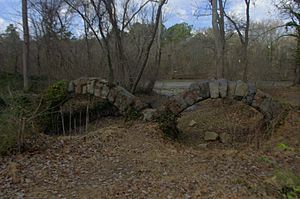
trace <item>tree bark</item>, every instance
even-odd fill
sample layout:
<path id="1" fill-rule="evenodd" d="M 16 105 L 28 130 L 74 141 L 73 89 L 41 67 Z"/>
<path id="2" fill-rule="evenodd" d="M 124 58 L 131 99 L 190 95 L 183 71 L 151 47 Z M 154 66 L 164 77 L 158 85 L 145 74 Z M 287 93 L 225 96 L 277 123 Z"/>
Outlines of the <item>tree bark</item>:
<path id="1" fill-rule="evenodd" d="M 220 39 L 221 51 L 220 56 L 221 56 L 220 60 L 221 64 L 220 68 L 221 66 L 220 72 L 221 70 L 221 78 L 224 78 L 225 76 L 225 61 L 226 47 L 225 30 L 224 13 L 224 11 L 223 0 L 219 0 L 219 13 L 220 11 L 219 17 L 219 21 L 220 35 Z"/>
<path id="2" fill-rule="evenodd" d="M 299 85 L 300 83 L 300 27 L 298 27 L 297 30 L 298 35 L 297 36 L 297 44 L 296 55 L 296 59 L 295 74 L 294 85 Z"/>
<path id="3" fill-rule="evenodd" d="M 28 15 L 27 0 L 22 0 L 22 11 L 23 29 L 23 35 L 24 39 L 23 46 L 23 87 L 24 91 L 28 91 L 29 87 L 28 74 L 29 56 L 29 44 L 30 46 L 29 39 L 29 32 L 28 19 Z"/>
<path id="4" fill-rule="evenodd" d="M 224 77 L 225 49 L 225 33 L 224 24 L 223 1 L 221 0 L 213 0 L 211 1 L 212 7 L 212 25 L 215 38 L 215 47 L 216 53 L 215 51 L 216 57 L 215 61 L 216 60 L 215 64 L 216 69 L 216 73 L 215 75 L 217 79 L 222 78 Z M 218 3 L 219 4 L 219 10 L 218 8 Z M 217 11 L 220 10 L 220 13 Z"/>
<path id="5" fill-rule="evenodd" d="M 243 81 L 247 82 L 248 80 L 248 54 L 249 38 L 250 20 L 250 4 L 251 0 L 245 0 L 246 8 L 246 25 L 245 29 L 244 44 L 244 66 Z"/>

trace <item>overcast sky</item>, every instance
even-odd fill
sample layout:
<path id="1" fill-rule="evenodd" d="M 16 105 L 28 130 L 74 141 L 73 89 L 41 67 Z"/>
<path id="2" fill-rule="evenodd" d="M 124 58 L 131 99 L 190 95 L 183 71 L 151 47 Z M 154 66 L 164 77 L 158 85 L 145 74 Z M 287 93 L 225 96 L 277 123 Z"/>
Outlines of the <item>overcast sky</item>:
<path id="1" fill-rule="evenodd" d="M 191 25 L 193 25 L 194 29 L 198 29 L 211 26 L 210 17 L 199 17 L 201 18 L 194 17 L 198 7 L 206 8 L 205 7 L 207 0 L 169 0 L 167 5 L 164 8 L 164 15 L 165 23 L 167 27 L 177 23 L 186 22 Z M 21 22 L 20 16 L 21 10 L 21 0 L 0 0 L 0 31 L 5 30 L 6 26 L 11 23 L 15 24 Z M 251 5 L 251 19 L 257 21 L 269 19 L 279 19 L 278 13 L 275 8 L 273 2 L 275 0 L 251 0 L 255 3 Z M 227 10 L 232 13 L 236 15 L 243 16 L 245 11 L 244 0 L 228 0 Z M 202 9 L 200 14 L 208 14 L 208 10 Z"/>

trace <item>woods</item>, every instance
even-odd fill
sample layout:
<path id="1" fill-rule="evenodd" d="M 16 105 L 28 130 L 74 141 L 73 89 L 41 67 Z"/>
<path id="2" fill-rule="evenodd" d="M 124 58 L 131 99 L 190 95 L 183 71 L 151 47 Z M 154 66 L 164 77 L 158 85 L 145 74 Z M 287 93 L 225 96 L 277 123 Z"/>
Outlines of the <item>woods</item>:
<path id="1" fill-rule="evenodd" d="M 300 0 L 0 0 L 0 199 L 17 198 L 136 198 L 278 198 L 295 199 L 300 198 L 300 111 Z"/>
<path id="2" fill-rule="evenodd" d="M 7 33 L 1 35 L 1 56 L 5 56 L 9 49 L 14 48 L 17 55 L 9 54 L 10 60 L 1 59 L 1 71 L 22 73 L 24 77 L 24 89 L 26 86 L 27 69 L 30 76 L 44 76 L 49 83 L 61 78 L 69 79 L 96 74 L 111 81 L 119 84 L 134 92 L 138 89 L 144 90 L 151 89 L 145 87 L 152 85 L 156 78 L 152 77 L 172 78 L 175 72 L 177 76 L 186 76 L 204 78 L 208 77 L 238 79 L 253 81 L 263 80 L 286 81 L 292 81 L 297 82 L 298 74 L 296 67 L 297 47 L 297 37 L 286 37 L 287 35 L 294 36 L 293 30 L 297 31 L 297 2 L 287 9 L 282 2 L 278 8 L 288 20 L 293 20 L 285 25 L 290 28 L 287 33 L 284 29 L 284 22 L 276 21 L 267 21 L 257 22 L 250 19 L 250 13 L 253 2 L 245 0 L 245 15 L 240 18 L 228 12 L 226 2 L 219 0 L 211 1 L 212 10 L 212 27 L 198 30 L 192 30 L 192 26 L 182 23 L 167 27 L 160 23 L 161 13 L 166 2 L 146 1 L 139 3 L 130 0 L 108 1 L 62 1 L 49 1 L 35 0 L 28 3 L 28 17 L 26 13 L 26 1 L 23 10 L 24 29 L 23 33 L 24 43 L 23 51 L 18 45 L 8 46 L 12 36 L 21 41 L 21 36 L 17 36 L 9 29 L 16 29 L 12 23 L 7 29 Z M 30 21 L 30 36 L 27 32 L 26 18 Z M 269 71 L 273 74 L 267 76 L 262 74 L 261 70 Z M 22 63 L 17 52 L 24 53 Z M 291 44 L 285 49 L 280 47 L 287 43 Z M 216 60 L 209 59 L 216 55 Z M 266 31 L 259 31 L 258 27 Z M 267 41 L 261 38 L 269 38 Z M 161 33 L 158 36 L 158 29 Z"/>

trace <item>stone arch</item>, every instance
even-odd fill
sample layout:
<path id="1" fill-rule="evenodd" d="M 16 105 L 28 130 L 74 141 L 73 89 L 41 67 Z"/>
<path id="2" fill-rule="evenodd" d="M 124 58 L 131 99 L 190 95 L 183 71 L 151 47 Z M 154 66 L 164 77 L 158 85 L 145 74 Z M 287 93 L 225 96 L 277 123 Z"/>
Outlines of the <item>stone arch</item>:
<path id="1" fill-rule="evenodd" d="M 187 90 L 175 96 L 171 97 L 167 104 L 164 105 L 159 111 L 158 118 L 162 115 L 165 118 L 161 118 L 161 127 L 163 131 L 174 131 L 172 132 L 167 132 L 172 136 L 176 137 L 179 131 L 176 126 L 177 122 L 176 121 L 182 112 L 191 106 L 202 101 L 207 99 L 226 98 L 230 98 L 239 101 L 241 101 L 257 110 L 258 111 L 263 114 L 265 122 L 268 126 L 271 124 L 275 125 L 278 121 L 279 116 L 284 115 L 287 109 L 286 109 L 285 105 L 275 100 L 269 95 L 256 88 L 255 85 L 241 81 L 230 81 L 223 79 L 219 80 L 203 81 L 192 84 Z M 169 121 L 166 119 L 166 115 L 168 115 Z"/>
<path id="2" fill-rule="evenodd" d="M 179 131 L 177 128 L 177 119 L 184 110 L 193 105 L 207 99 L 226 98 L 231 98 L 238 101 L 241 101 L 263 114 L 266 124 L 276 123 L 279 116 L 286 111 L 286 107 L 281 103 L 275 100 L 269 95 L 256 88 L 255 85 L 238 80 L 239 81 L 229 81 L 225 79 L 206 81 L 201 81 L 193 84 L 185 91 L 170 98 L 165 105 L 161 106 L 158 110 L 154 109 L 147 109 L 148 106 L 139 99 L 122 87 L 114 84 L 109 84 L 108 81 L 98 78 L 81 78 L 69 82 L 68 88 L 68 92 L 71 96 L 82 95 L 89 95 L 109 101 L 112 105 L 113 104 L 124 116 L 129 109 L 133 109 L 141 113 L 146 121 L 153 120 L 158 121 L 162 130 L 171 132 L 175 138 Z"/>
<path id="3" fill-rule="evenodd" d="M 83 95 L 90 95 L 94 97 L 103 99 L 108 101 L 116 107 L 124 115 L 128 109 L 132 108 L 138 111 L 141 111 L 146 108 L 146 104 L 145 104 L 139 99 L 122 87 L 114 84 L 109 84 L 109 82 L 103 79 L 94 77 L 86 78 L 83 77 L 73 81 L 70 81 L 68 87 L 68 92 L 70 96 Z"/>

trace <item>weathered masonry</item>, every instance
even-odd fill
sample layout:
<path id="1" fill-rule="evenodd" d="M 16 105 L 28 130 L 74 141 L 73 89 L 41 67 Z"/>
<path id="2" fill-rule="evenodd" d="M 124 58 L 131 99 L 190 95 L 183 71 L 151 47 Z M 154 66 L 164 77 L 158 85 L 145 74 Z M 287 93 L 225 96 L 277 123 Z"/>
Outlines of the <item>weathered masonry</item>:
<path id="1" fill-rule="evenodd" d="M 176 124 L 177 119 L 184 110 L 193 105 L 207 99 L 226 98 L 231 98 L 235 100 L 241 101 L 262 113 L 267 124 L 274 123 L 286 110 L 285 106 L 281 103 L 275 100 L 269 95 L 257 89 L 254 85 L 240 81 L 230 81 L 223 79 L 217 80 L 203 81 L 192 84 L 189 89 L 177 95 L 170 98 L 167 103 L 156 109 L 151 109 L 139 99 L 122 87 L 115 85 L 109 85 L 107 81 L 97 78 L 81 78 L 69 83 L 68 92 L 72 95 L 85 95 L 87 94 L 107 100 L 120 110 L 124 115 L 129 108 L 133 108 L 143 114 L 145 120 L 156 120 L 162 122 L 166 122 L 163 129 L 164 130 L 168 129 L 177 131 Z M 166 120 L 166 114 L 168 117 Z"/>

